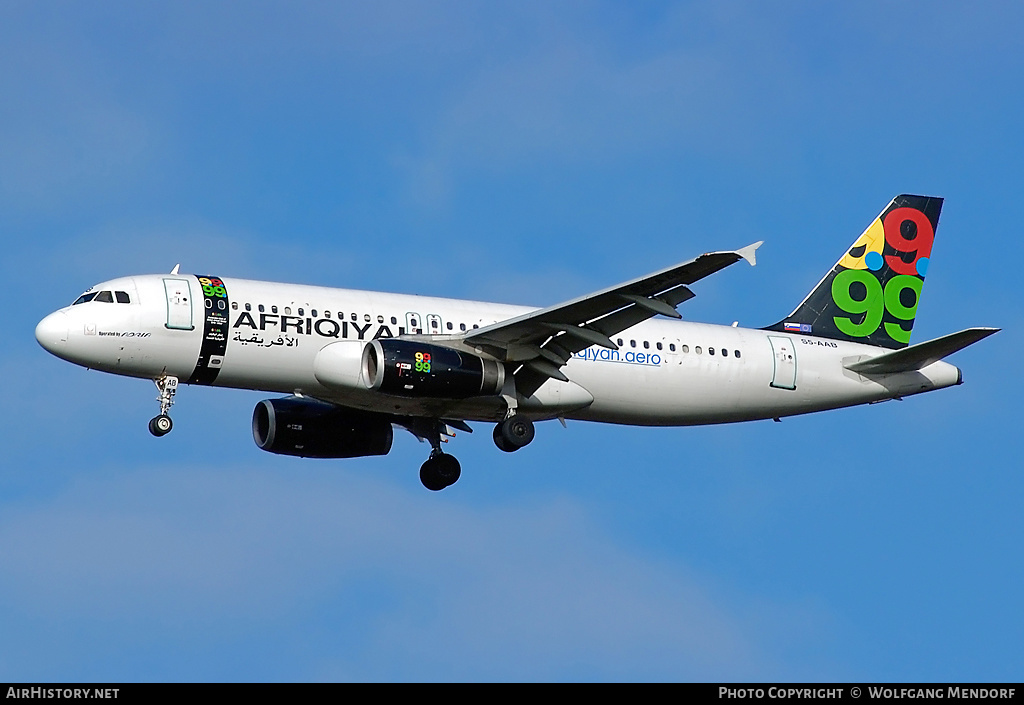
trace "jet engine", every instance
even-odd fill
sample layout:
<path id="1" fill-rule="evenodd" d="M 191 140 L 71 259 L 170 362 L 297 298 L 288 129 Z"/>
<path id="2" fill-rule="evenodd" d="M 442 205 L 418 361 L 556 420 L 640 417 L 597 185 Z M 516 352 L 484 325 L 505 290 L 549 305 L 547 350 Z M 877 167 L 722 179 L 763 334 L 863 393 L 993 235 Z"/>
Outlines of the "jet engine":
<path id="1" fill-rule="evenodd" d="M 505 369 L 501 363 L 444 347 L 412 341 L 396 339 L 376 339 L 364 347 L 361 367 L 363 382 L 367 388 L 385 393 L 404 396 L 457 399 L 500 394 L 504 383 Z"/>
<path id="2" fill-rule="evenodd" d="M 254 409 L 252 427 L 255 442 L 263 450 L 277 454 L 319 458 L 347 458 L 380 455 L 385 455 L 392 449 L 393 431 L 390 421 L 381 416 L 344 409 L 320 401 L 296 397 L 260 401 Z"/>

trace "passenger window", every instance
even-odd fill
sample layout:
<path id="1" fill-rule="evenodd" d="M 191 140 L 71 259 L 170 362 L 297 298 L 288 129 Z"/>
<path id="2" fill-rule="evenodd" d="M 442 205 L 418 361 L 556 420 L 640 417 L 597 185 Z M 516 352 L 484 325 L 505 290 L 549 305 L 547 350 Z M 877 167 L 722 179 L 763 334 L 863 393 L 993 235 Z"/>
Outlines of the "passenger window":
<path id="1" fill-rule="evenodd" d="M 701 346 L 695 346 L 695 353 L 699 355 L 700 354 L 702 353 L 702 349 Z"/>
<path id="2" fill-rule="evenodd" d="M 446 323 L 446 326 L 448 330 L 453 330 L 453 323 L 449 321 L 449 322 Z"/>
<path id="3" fill-rule="evenodd" d="M 379 315 L 378 314 L 377 319 L 378 324 L 382 324 L 384 323 L 384 319 L 383 315 Z"/>
<path id="4" fill-rule="evenodd" d="M 675 352 L 676 348 L 675 344 L 670 342 L 669 346 L 669 350 L 673 352 Z M 685 345 L 684 348 L 683 352 L 688 352 L 688 350 Z"/>
<path id="5" fill-rule="evenodd" d="M 231 301 L 231 306 L 232 310 L 238 310 L 238 305 L 237 301 L 233 301 L 232 303 Z"/>
<path id="6" fill-rule="evenodd" d="M 650 346 L 648 341 L 644 340 L 646 341 L 643 341 L 643 345 L 644 349 L 649 349 Z"/>
<path id="7" fill-rule="evenodd" d="M 397 323 L 397 318 L 393 316 L 389 318 L 391 319 L 390 320 L 392 325 L 396 325 Z"/>
<path id="8" fill-rule="evenodd" d="M 616 342 L 618 346 L 622 347 L 624 343 L 622 338 L 618 338 Z"/>
<path id="9" fill-rule="evenodd" d="M 244 306 L 245 311 L 249 312 L 250 310 L 251 312 L 251 304 L 249 303 L 245 303 Z"/>
<path id="10" fill-rule="evenodd" d="M 465 331 L 466 329 L 466 324 L 462 323 L 460 323 L 460 329 L 461 331 Z"/>
<path id="11" fill-rule="evenodd" d="M 127 292 L 121 291 L 115 291 L 115 298 L 117 303 L 123 303 L 125 304 L 130 303 L 130 298 Z"/>
<path id="12" fill-rule="evenodd" d="M 300 316 L 304 316 L 304 308 L 301 307 L 297 309 L 297 315 Z"/>
<path id="13" fill-rule="evenodd" d="M 290 307 L 285 307 L 284 310 L 284 314 L 287 315 L 291 315 L 291 311 Z"/>
<path id="14" fill-rule="evenodd" d="M 316 309 L 312 309 L 311 311 L 311 315 L 313 318 L 317 318 L 317 311 Z"/>
<path id="15" fill-rule="evenodd" d="M 368 314 L 364 314 L 363 319 L 364 317 L 364 322 L 370 322 L 371 320 L 371 316 Z"/>
<path id="16" fill-rule="evenodd" d="M 630 342 L 630 346 L 634 348 L 636 347 L 636 341 L 631 339 Z"/>
<path id="17" fill-rule="evenodd" d="M 265 308 L 263 304 L 259 304 L 261 305 L 258 305 L 258 310 L 261 314 L 262 313 L 265 311 Z"/>
<path id="18" fill-rule="evenodd" d="M 113 303 L 113 297 L 110 291 L 102 291 L 96 296 L 95 301 L 100 302 L 109 303 Z"/>
<path id="19" fill-rule="evenodd" d="M 278 312 L 278 308 L 276 305 L 272 305 L 271 308 L 272 315 L 273 314 L 277 314 Z"/>
<path id="20" fill-rule="evenodd" d="M 331 313 L 329 310 L 325 310 L 324 314 L 325 318 L 330 319 L 331 317 Z"/>
<path id="21" fill-rule="evenodd" d="M 739 350 L 738 349 L 734 351 L 736 359 L 741 357 L 741 354 Z"/>
<path id="22" fill-rule="evenodd" d="M 658 350 L 662 350 L 663 349 L 661 341 L 656 343 L 656 347 Z"/>
<path id="23" fill-rule="evenodd" d="M 350 314 L 350 320 L 354 322 L 358 321 L 358 315 L 354 312 Z"/>
<path id="24" fill-rule="evenodd" d="M 689 353 L 689 346 L 685 344 L 681 346 L 681 351 L 684 353 Z"/>
<path id="25" fill-rule="evenodd" d="M 728 350 L 723 348 L 721 351 L 723 357 L 728 357 Z"/>

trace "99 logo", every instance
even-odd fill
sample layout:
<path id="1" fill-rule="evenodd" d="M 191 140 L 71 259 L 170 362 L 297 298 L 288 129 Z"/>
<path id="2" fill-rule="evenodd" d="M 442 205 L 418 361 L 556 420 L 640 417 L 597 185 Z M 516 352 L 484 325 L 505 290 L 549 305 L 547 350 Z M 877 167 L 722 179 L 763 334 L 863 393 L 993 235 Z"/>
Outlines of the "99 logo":
<path id="1" fill-rule="evenodd" d="M 429 353 L 416 352 L 415 355 L 415 370 L 419 372 L 430 373 L 431 369 L 431 357 Z"/>
<path id="2" fill-rule="evenodd" d="M 226 298 L 226 290 L 222 281 L 217 278 L 199 277 L 199 281 L 203 289 L 204 295 L 208 297 Z"/>
<path id="3" fill-rule="evenodd" d="M 842 270 L 833 280 L 831 290 L 833 301 L 841 310 L 854 315 L 863 315 L 862 321 L 856 324 L 852 318 L 838 316 L 834 317 L 835 324 L 840 331 L 852 337 L 868 337 L 881 327 L 885 312 L 898 321 L 914 321 L 934 239 L 934 229 L 926 216 L 918 209 L 903 207 L 893 210 L 885 216 L 883 223 L 884 242 L 870 242 L 866 244 L 868 250 L 855 268 Z M 885 322 L 884 330 L 895 341 L 906 344 L 910 338 L 910 332 L 897 322 Z M 895 254 L 882 255 L 885 243 L 895 250 Z M 907 291 L 914 292 L 912 305 L 908 299 Z M 883 283 L 880 278 L 890 273 L 894 274 Z M 889 272 L 883 272 L 883 265 L 888 265 Z"/>

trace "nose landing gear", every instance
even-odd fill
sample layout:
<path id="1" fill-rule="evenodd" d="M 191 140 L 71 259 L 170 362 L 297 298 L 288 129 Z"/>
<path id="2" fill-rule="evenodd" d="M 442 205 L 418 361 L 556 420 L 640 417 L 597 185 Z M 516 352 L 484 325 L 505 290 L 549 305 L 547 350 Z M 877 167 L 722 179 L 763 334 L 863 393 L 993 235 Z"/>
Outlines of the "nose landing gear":
<path id="1" fill-rule="evenodd" d="M 178 378 L 174 376 L 163 376 L 154 380 L 160 394 L 157 399 L 160 403 L 160 414 L 149 421 L 149 429 L 150 433 L 157 437 L 162 437 L 172 430 L 173 424 L 168 412 L 173 403 L 173 398 L 177 390 Z"/>

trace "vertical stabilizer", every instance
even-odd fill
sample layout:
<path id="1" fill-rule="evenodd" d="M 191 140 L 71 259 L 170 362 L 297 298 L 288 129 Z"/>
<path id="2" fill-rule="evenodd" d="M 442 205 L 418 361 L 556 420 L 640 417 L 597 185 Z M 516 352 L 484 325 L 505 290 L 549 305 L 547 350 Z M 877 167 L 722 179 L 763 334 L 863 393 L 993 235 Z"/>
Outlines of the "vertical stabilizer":
<path id="1" fill-rule="evenodd" d="M 900 195 L 890 203 L 791 315 L 765 330 L 790 332 L 863 343 L 894 349 L 902 348 L 908 345 L 929 261 L 943 200 L 936 197 Z"/>

